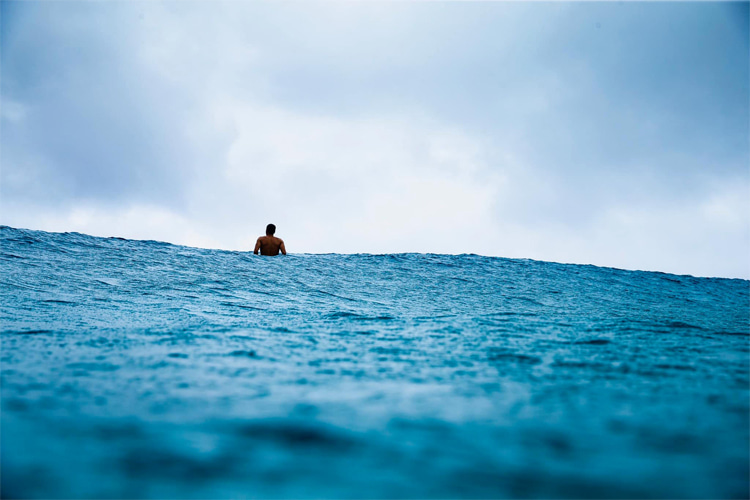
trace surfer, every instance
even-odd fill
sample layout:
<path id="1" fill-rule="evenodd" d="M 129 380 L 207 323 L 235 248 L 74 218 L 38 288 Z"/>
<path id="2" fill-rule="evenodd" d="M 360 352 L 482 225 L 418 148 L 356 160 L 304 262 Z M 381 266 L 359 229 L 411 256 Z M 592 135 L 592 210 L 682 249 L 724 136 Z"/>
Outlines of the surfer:
<path id="1" fill-rule="evenodd" d="M 286 255 L 285 245 L 283 240 L 274 236 L 276 228 L 275 224 L 268 224 L 266 228 L 266 235 L 258 238 L 254 250 L 254 254 L 258 254 L 260 250 L 260 255 L 277 256 L 280 250 L 283 255 Z"/>

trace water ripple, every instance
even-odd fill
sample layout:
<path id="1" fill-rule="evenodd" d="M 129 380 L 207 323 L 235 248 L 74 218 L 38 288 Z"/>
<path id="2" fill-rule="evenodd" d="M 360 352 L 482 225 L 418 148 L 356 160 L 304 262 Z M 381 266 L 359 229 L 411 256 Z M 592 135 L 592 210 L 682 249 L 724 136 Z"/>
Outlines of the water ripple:
<path id="1" fill-rule="evenodd" d="M 750 284 L 744 280 L 713 279 L 471 255 L 290 255 L 285 258 L 265 258 L 242 252 L 190 248 L 164 243 L 25 230 L 1 226 L 0 231 L 0 345 L 2 496 L 25 498 L 356 498 L 579 498 L 748 498 L 750 447 Z"/>

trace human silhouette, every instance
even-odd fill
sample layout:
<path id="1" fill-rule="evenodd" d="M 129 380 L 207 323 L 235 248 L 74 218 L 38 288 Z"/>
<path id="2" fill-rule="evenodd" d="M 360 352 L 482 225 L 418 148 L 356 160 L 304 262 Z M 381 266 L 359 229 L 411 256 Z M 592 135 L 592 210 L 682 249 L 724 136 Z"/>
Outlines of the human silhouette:
<path id="1" fill-rule="evenodd" d="M 266 228 L 266 235 L 258 238 L 253 253 L 257 255 L 260 251 L 260 255 L 274 256 L 278 255 L 280 250 L 283 255 L 286 255 L 285 245 L 283 240 L 274 236 L 277 227 L 273 224 L 268 224 Z"/>

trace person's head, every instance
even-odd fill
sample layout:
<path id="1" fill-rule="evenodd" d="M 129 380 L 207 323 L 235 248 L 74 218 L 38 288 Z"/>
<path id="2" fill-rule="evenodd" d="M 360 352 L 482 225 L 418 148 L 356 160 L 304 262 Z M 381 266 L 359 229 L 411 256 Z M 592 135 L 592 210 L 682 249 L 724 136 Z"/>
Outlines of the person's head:
<path id="1" fill-rule="evenodd" d="M 276 226 L 273 224 L 268 224 L 266 228 L 266 235 L 273 236 L 276 230 Z"/>

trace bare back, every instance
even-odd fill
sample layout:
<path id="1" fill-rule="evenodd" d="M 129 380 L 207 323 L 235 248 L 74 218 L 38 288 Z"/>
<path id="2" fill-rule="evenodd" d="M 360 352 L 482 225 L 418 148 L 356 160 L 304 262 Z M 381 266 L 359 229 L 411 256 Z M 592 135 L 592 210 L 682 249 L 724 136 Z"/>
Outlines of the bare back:
<path id="1" fill-rule="evenodd" d="M 260 255 L 274 256 L 278 255 L 281 250 L 282 255 L 286 255 L 286 251 L 283 240 L 277 237 L 269 235 L 259 237 L 255 245 L 254 254 L 258 254 L 260 250 Z"/>

